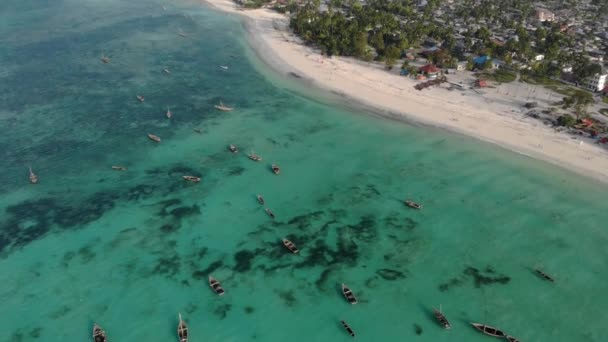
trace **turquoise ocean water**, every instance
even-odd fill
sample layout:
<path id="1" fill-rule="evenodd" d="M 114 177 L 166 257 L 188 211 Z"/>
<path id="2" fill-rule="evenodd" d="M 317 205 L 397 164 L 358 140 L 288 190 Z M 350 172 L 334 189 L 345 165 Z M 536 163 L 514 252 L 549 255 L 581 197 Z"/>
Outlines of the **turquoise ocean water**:
<path id="1" fill-rule="evenodd" d="M 175 341 L 178 311 L 190 325 L 191 341 L 349 341 L 338 320 L 346 320 L 363 341 L 490 341 L 467 325 L 471 321 L 487 322 L 525 341 L 601 341 L 608 330 L 605 324 L 608 222 L 607 186 L 477 141 L 438 130 L 398 123 L 311 100 L 311 94 L 281 79 L 252 59 L 239 20 L 199 5 L 142 1 L 60 0 L 56 1 L 4 0 L 0 5 L 0 144 L 3 169 L 0 180 L 0 341 L 88 341 L 93 322 L 103 325 L 111 341 Z M 439 328 L 429 310 L 440 305 L 454 327 L 449 332 Z M 210 274 L 222 281 L 227 295 L 216 297 L 205 282 Z M 348 283 L 361 303 L 348 305 L 339 291 L 340 283 Z M 279 244 L 282 237 L 290 238 L 302 251 L 292 256 Z M 271 221 L 254 197 L 259 192 L 277 217 Z M 422 211 L 409 210 L 400 202 L 407 197 L 425 204 Z M 532 272 L 539 267 L 556 277 L 556 283 L 544 282 Z M 237 109 L 229 113 L 216 112 L 212 106 L 220 101 Z M 28 184 L 28 164 L 40 177 L 39 185 Z M 200 184 L 188 184 L 180 178 L 186 173 L 202 177 Z M 264 159 L 256 164 L 244 156 L 252 149 Z M 273 175 L 269 168 L 274 161 L 283 168 L 280 176 Z M 147 132 L 162 137 L 160 145 L 146 139 Z M 241 147 L 238 155 L 227 152 L 229 142 Z M 125 165 L 129 171 L 113 172 L 110 165 Z M 112 59 L 109 64 L 100 63 L 102 53 Z M 173 119 L 165 119 L 166 106 L 171 108 Z M 135 95 L 145 95 L 145 102 L 136 101 Z"/>

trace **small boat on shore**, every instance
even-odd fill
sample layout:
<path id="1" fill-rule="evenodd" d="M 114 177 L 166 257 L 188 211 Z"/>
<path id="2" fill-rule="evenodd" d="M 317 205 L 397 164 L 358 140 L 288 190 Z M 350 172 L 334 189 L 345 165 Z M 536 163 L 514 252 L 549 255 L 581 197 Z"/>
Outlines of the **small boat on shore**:
<path id="1" fill-rule="evenodd" d="M 229 148 L 229 151 L 233 153 L 237 153 L 238 152 L 238 148 L 235 145 L 231 144 L 230 143 L 228 150 Z"/>
<path id="2" fill-rule="evenodd" d="M 148 133 L 148 135 L 149 139 L 150 139 L 158 143 L 162 142 L 161 141 L 160 137 L 157 136 L 153 134 Z"/>
<path id="3" fill-rule="evenodd" d="M 548 281 L 553 282 L 555 281 L 553 277 L 539 269 L 536 269 L 534 270 L 537 275 L 543 279 Z"/>
<path id="4" fill-rule="evenodd" d="M 270 209 L 266 208 L 265 207 L 265 212 L 273 219 L 275 219 L 275 215 L 274 214 Z"/>
<path id="5" fill-rule="evenodd" d="M 260 161 L 262 160 L 261 156 L 260 156 L 256 154 L 252 151 L 247 155 L 248 157 L 248 158 L 254 161 Z"/>
<path id="6" fill-rule="evenodd" d="M 201 178 L 199 177 L 187 175 L 183 176 L 182 177 L 182 178 L 188 181 L 196 183 L 200 182 Z"/>
<path id="7" fill-rule="evenodd" d="M 33 172 L 31 167 L 27 167 L 29 168 L 29 180 L 31 184 L 37 184 L 38 182 L 38 176 Z"/>
<path id="8" fill-rule="evenodd" d="M 105 331 L 97 324 L 95 322 L 93 329 L 93 334 L 92 332 L 93 340 L 95 342 L 106 342 L 107 340 Z"/>
<path id="9" fill-rule="evenodd" d="M 172 117 L 172 113 L 169 108 L 168 106 L 167 110 L 166 115 L 167 118 L 171 118 Z"/>
<path id="10" fill-rule="evenodd" d="M 221 111 L 228 112 L 232 111 L 235 108 L 231 107 L 225 106 L 221 100 L 219 104 L 214 106 L 217 109 Z"/>
<path id="11" fill-rule="evenodd" d="M 285 238 L 283 238 L 282 241 L 283 245 L 294 254 L 297 254 L 299 251 L 295 244 L 289 240 Z"/>
<path id="12" fill-rule="evenodd" d="M 358 302 L 352 291 L 343 283 L 342 286 L 342 292 L 347 301 L 351 304 L 357 304 Z"/>
<path id="13" fill-rule="evenodd" d="M 179 313 L 179 321 L 178 325 L 177 330 L 178 337 L 180 342 L 188 342 L 188 328 L 186 324 L 182 319 L 181 313 Z"/>
<path id="14" fill-rule="evenodd" d="M 423 206 L 422 205 L 415 202 L 411 200 L 405 200 L 404 202 L 406 206 L 407 206 L 414 209 L 422 209 Z"/>
<path id="15" fill-rule="evenodd" d="M 510 342 L 518 342 L 520 341 L 516 338 L 512 336 L 508 335 L 507 334 L 506 339 Z"/>
<path id="16" fill-rule="evenodd" d="M 138 95 L 136 97 L 139 101 L 143 103 L 145 99 L 144 96 Z"/>
<path id="17" fill-rule="evenodd" d="M 478 323 L 470 323 L 476 330 L 490 336 L 501 338 L 506 338 L 507 335 L 502 331 L 498 329 L 484 324 Z"/>
<path id="18" fill-rule="evenodd" d="M 441 326 L 445 329 L 451 329 L 451 325 L 445 316 L 441 311 L 434 308 L 433 307 L 433 312 L 436 319 Z"/>
<path id="19" fill-rule="evenodd" d="M 220 282 L 211 276 L 209 276 L 209 285 L 215 293 L 221 296 L 224 295 L 225 292 L 220 283 Z"/>
<path id="20" fill-rule="evenodd" d="M 271 167 L 272 170 L 275 175 L 279 175 L 280 173 L 280 169 L 277 164 L 272 164 Z"/>
<path id="21" fill-rule="evenodd" d="M 355 337 L 355 334 L 351 327 L 344 321 L 342 320 L 340 321 L 342 325 L 347 332 L 350 336 Z"/>
<path id="22" fill-rule="evenodd" d="M 258 202 L 263 205 L 264 203 L 265 205 L 265 201 L 264 198 L 260 195 L 258 193 L 257 198 Z"/>
<path id="23" fill-rule="evenodd" d="M 121 171 L 126 171 L 127 169 L 126 167 L 122 166 L 112 166 L 112 168 L 111 166 L 112 170 Z"/>

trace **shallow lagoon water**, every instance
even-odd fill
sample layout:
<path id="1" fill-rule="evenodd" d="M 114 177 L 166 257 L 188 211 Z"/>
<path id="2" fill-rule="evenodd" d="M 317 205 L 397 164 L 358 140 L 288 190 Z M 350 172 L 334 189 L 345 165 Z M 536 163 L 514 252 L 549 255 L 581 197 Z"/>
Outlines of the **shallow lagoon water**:
<path id="1" fill-rule="evenodd" d="M 0 341 L 48 341 L 87 340 L 94 321 L 102 325 L 111 340 L 174 340 L 178 311 L 190 325 L 191 341 L 280 341 L 289 336 L 294 341 L 332 341 L 349 340 L 338 320 L 346 319 L 361 340 L 488 341 L 468 325 L 469 321 L 485 321 L 525 341 L 599 341 L 604 332 L 603 309 L 608 303 L 602 282 L 608 278 L 605 223 L 608 218 L 605 185 L 471 139 L 435 129 L 402 124 L 318 102 L 280 82 L 250 57 L 239 20 L 198 5 L 136 1 L 6 1 L 1 5 L 0 142 L 5 171 L 0 174 L 0 302 Z M 430 309 L 440 305 L 454 327 L 450 332 L 438 328 Z M 361 303 L 351 307 L 343 298 L 338 287 L 343 282 L 350 286 Z M 206 285 L 209 273 L 221 281 L 227 294 L 217 298 Z M 278 218 L 270 220 L 254 197 L 261 193 Z M 282 237 L 290 238 L 302 251 L 292 256 L 279 244 Z M 538 267 L 555 276 L 556 283 L 543 282 L 531 270 Z M 401 201 L 409 197 L 425 205 L 422 211 L 408 210 Z M 27 183 L 28 164 L 40 175 L 39 185 Z M 229 113 L 215 112 L 213 105 L 221 101 L 237 109 Z M 184 173 L 203 177 L 198 185 L 183 182 Z M 264 157 L 260 164 L 248 160 L 245 155 L 252 150 Z M 272 175 L 270 163 L 281 165 L 281 176 Z M 160 145 L 147 139 L 147 132 L 162 137 Z M 238 155 L 227 152 L 229 142 L 240 147 Z M 128 172 L 111 171 L 110 165 L 128 166 Z M 102 53 L 112 58 L 109 64 L 100 63 Z M 169 106 L 174 115 L 169 121 L 163 114 Z M 136 101 L 135 95 L 145 95 L 145 102 Z"/>

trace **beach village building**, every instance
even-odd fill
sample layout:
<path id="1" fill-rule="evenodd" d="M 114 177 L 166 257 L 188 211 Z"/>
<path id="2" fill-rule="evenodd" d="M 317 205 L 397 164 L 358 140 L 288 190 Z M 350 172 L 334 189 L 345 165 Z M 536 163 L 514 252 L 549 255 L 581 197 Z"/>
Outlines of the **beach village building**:
<path id="1" fill-rule="evenodd" d="M 441 70 L 434 65 L 432 64 L 428 64 L 419 68 L 420 72 L 427 76 L 428 79 L 433 79 L 437 78 L 440 74 Z"/>
<path id="2" fill-rule="evenodd" d="M 593 76 L 586 79 L 582 85 L 585 89 L 595 92 L 603 91 L 604 89 L 608 84 L 607 79 L 608 79 L 608 75 L 604 72 L 600 73 L 598 73 Z"/>

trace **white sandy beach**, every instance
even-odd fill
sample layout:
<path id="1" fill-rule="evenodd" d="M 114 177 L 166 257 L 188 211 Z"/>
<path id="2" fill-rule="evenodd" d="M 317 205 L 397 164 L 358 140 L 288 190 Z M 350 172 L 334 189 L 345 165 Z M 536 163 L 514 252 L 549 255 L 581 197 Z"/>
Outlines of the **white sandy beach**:
<path id="1" fill-rule="evenodd" d="M 342 57 L 326 58 L 303 44 L 288 30 L 288 18 L 284 15 L 265 9 L 241 10 L 230 0 L 206 0 L 205 2 L 220 10 L 244 16 L 250 44 L 263 61 L 281 73 L 295 73 L 319 87 L 359 101 L 364 105 L 373 107 L 388 116 L 408 119 L 462 133 L 584 174 L 608 182 L 608 151 L 600 147 L 559 132 L 536 119 L 524 117 L 522 106 L 533 91 L 535 99 L 558 100 L 542 88 L 532 88 L 520 82 L 503 84 L 494 89 L 483 89 L 479 94 L 470 90 L 465 92 L 436 87 L 419 91 L 414 88 L 416 81 L 400 76 L 395 72 L 388 72 L 381 66 Z M 456 80 L 464 75 L 456 75 Z"/>

